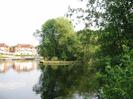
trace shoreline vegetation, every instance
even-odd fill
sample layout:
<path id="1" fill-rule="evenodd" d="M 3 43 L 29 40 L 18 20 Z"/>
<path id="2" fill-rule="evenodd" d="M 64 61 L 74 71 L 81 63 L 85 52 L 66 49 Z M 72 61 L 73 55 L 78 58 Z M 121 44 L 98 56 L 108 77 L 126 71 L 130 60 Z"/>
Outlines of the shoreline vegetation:
<path id="1" fill-rule="evenodd" d="M 2 55 L 1 53 L 0 58 L 0 60 L 28 60 L 41 59 L 40 57 L 33 55 Z"/>
<path id="2" fill-rule="evenodd" d="M 62 61 L 54 60 L 56 61 L 50 60 L 41 60 L 40 62 L 47 65 L 68 65 L 76 63 L 78 61 Z"/>
<path id="3" fill-rule="evenodd" d="M 9 55 L 11 56 L 8 55 L 4 56 L 6 55 L 1 55 L 0 57 L 0 61 L 7 61 L 12 60 L 10 61 L 15 60 L 38 60 L 42 63 L 48 65 L 68 65 L 73 64 L 79 62 L 77 61 L 73 61 L 59 60 L 45 60 L 40 57 L 38 57 L 30 55 L 17 55 L 13 56 Z"/>
<path id="4" fill-rule="evenodd" d="M 128 79 L 133 77 L 133 36 L 133 2 L 130 0 L 117 0 L 119 1 L 111 0 L 103 0 L 102 2 L 98 0 L 89 0 L 86 4 L 86 9 L 82 8 L 72 8 L 70 7 L 68 12 L 67 17 L 70 18 L 77 16 L 77 19 L 71 19 L 75 22 L 78 22 L 81 18 L 81 22 L 83 22 L 85 27 L 81 30 L 77 31 L 73 30 L 78 23 L 73 27 L 72 22 L 67 19 L 67 18 L 63 17 L 56 18 L 47 20 L 42 26 L 42 27 L 33 34 L 40 39 L 40 43 L 38 46 L 38 54 L 43 57 L 47 64 L 51 63 L 55 63 L 54 61 L 59 60 L 66 60 L 81 61 L 81 64 L 76 64 L 76 66 L 80 68 L 79 71 L 75 71 L 75 68 L 71 70 L 67 68 L 66 74 L 63 78 L 63 83 L 65 78 L 67 78 L 68 74 L 71 72 L 76 75 L 81 73 L 81 74 L 85 72 L 85 76 L 89 77 L 82 79 L 86 81 L 86 87 L 93 86 L 93 82 L 98 82 L 96 90 L 94 86 L 94 88 L 91 92 L 96 91 L 97 99 L 132 99 L 133 95 L 133 79 Z M 60 70 L 56 71 L 52 71 L 49 66 L 48 69 L 44 71 L 47 76 L 44 75 L 44 79 L 43 80 L 47 83 L 39 83 L 45 85 L 36 93 L 41 94 L 42 99 L 49 97 L 51 97 L 50 99 L 61 97 L 60 93 L 61 91 L 57 81 L 56 83 L 56 77 L 58 78 L 59 73 L 56 74 L 57 71 L 61 72 Z M 80 91 L 81 90 L 84 92 L 90 93 L 89 90 L 81 87 Z M 90 85 L 90 78 L 93 81 Z M 94 76 L 90 76 L 93 71 Z M 70 86 L 73 82 L 69 82 Z M 55 89 L 59 89 L 56 93 Z M 93 70 L 88 69 L 93 67 Z M 75 79 L 76 83 L 77 85 L 77 79 Z M 82 3 L 85 0 L 81 0 Z M 48 60 L 54 60 L 49 62 Z M 52 80 L 49 78 L 55 78 Z M 65 81 L 70 80 L 69 78 Z M 57 64 L 61 62 L 56 62 Z M 70 87 L 68 85 L 68 90 Z M 68 94 L 72 92 L 68 92 Z M 72 88 L 73 90 L 73 85 Z"/>

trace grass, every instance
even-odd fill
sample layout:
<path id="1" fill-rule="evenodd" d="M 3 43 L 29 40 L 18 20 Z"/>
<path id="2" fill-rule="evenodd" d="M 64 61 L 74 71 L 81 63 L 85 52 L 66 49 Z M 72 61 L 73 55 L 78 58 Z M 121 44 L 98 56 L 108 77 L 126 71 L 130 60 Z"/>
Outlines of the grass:
<path id="1" fill-rule="evenodd" d="M 6 56 L 2 54 L 0 54 L 0 58 L 6 58 Z"/>
<path id="2" fill-rule="evenodd" d="M 42 63 L 52 65 L 68 65 L 74 63 L 76 61 L 49 61 L 41 60 Z"/>

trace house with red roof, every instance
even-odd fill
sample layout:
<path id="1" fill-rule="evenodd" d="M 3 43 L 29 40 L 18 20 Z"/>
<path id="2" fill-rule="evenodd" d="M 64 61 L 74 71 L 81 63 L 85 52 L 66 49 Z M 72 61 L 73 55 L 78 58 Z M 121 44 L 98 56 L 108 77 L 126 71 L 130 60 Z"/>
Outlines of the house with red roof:
<path id="1" fill-rule="evenodd" d="M 37 53 L 36 49 L 33 45 L 27 44 L 18 44 L 16 45 L 14 50 L 16 55 L 36 55 Z"/>
<path id="2" fill-rule="evenodd" d="M 8 54 L 10 49 L 10 47 L 4 43 L 0 43 L 0 54 Z"/>

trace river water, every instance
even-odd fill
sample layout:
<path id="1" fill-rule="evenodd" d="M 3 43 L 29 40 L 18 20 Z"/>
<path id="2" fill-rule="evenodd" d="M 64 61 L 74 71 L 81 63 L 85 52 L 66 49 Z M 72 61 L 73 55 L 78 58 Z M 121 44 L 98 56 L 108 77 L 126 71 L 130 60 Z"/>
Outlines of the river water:
<path id="1" fill-rule="evenodd" d="M 4 62 L 0 62 L 0 99 L 40 99 L 40 96 L 38 95 L 34 92 L 33 93 L 33 88 L 31 87 L 33 87 L 36 82 L 37 84 L 38 79 L 40 75 L 40 72 L 38 68 L 37 70 L 37 62 L 33 61 L 2 61 Z"/>
<path id="2" fill-rule="evenodd" d="M 1 62 L 0 63 L 0 99 L 96 99 L 93 94 L 97 88 L 97 84 L 96 82 L 94 72 L 93 74 L 91 69 L 91 71 L 87 70 L 86 66 L 78 65 L 64 65 L 60 66 L 54 65 L 53 66 L 49 65 L 38 64 L 38 62 L 34 61 L 3 61 Z"/>

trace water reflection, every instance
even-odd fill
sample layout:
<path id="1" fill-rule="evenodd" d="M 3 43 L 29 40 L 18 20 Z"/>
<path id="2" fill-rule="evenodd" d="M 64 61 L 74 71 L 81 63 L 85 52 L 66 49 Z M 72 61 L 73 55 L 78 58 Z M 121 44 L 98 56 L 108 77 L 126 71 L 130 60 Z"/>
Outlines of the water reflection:
<path id="1" fill-rule="evenodd" d="M 40 75 L 40 70 L 38 70 L 37 65 L 38 63 L 35 61 L 30 61 L 32 60 L 28 61 L 4 61 L 0 62 L 0 99 L 40 99 L 40 96 L 35 94 L 32 89 L 33 89 L 33 84 L 34 86 L 36 82 L 37 82 Z"/>
<path id="2" fill-rule="evenodd" d="M 8 62 L 10 61 L 6 61 L 4 62 L 0 62 L 0 73 L 4 73 L 11 69 L 12 69 L 17 72 L 28 72 L 37 68 L 37 63 L 34 61 L 12 61 Z"/>
<path id="3" fill-rule="evenodd" d="M 80 64 L 63 66 L 48 66 L 41 64 L 40 63 L 41 73 L 40 79 L 38 83 L 33 88 L 33 89 L 36 93 L 41 95 L 41 99 L 88 99 L 87 96 L 90 99 L 96 99 L 95 95 L 94 97 L 94 92 L 95 94 L 98 87 L 98 84 L 95 78 L 95 70 L 93 69 L 91 69 L 86 66 Z"/>

